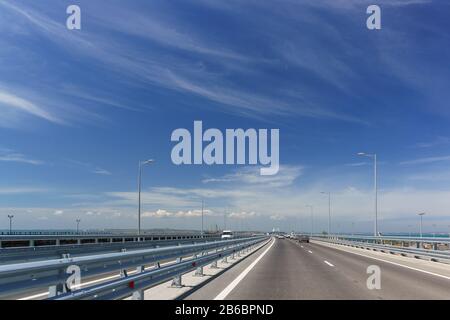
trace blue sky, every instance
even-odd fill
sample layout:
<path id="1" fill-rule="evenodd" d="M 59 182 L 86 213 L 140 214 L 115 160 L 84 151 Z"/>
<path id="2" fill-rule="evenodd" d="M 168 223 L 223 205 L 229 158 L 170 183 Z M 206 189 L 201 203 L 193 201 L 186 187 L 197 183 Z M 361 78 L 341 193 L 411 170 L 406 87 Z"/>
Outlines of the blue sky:
<path id="1" fill-rule="evenodd" d="M 10 1 L 0 0 L 0 215 L 0 229 L 8 226 L 7 214 L 14 213 L 16 228 L 71 228 L 80 217 L 84 228 L 130 228 L 136 225 L 136 192 L 137 164 L 140 159 L 155 158 L 156 164 L 145 167 L 143 182 L 143 227 L 198 228 L 201 198 L 205 199 L 207 227 L 222 226 L 224 212 L 229 213 L 228 224 L 233 228 L 270 229 L 274 227 L 309 229 L 309 203 L 315 206 L 317 232 L 326 228 L 327 198 L 320 191 L 332 191 L 334 230 L 349 231 L 353 221 L 357 231 L 372 231 L 372 170 L 370 159 L 355 156 L 359 151 L 376 152 L 379 158 L 380 184 L 379 212 L 381 232 L 418 230 L 417 212 L 426 211 L 425 230 L 448 232 L 450 223 L 450 130 L 449 89 L 450 24 L 448 20 L 449 4 L 445 1 L 418 0 L 362 1 L 350 0 L 214 1 L 207 0 L 161 1 Z M 260 177 L 258 167 L 238 166 L 174 166 L 171 161 L 171 132 L 178 128 L 192 129 L 194 120 L 202 120 L 205 128 L 280 128 L 280 171 L 276 176 Z M 375 3 L 382 7 L 382 31 L 369 31 L 366 27 L 366 7 Z M 66 30 L 66 6 L 76 4 L 81 7 L 82 30 Z"/>

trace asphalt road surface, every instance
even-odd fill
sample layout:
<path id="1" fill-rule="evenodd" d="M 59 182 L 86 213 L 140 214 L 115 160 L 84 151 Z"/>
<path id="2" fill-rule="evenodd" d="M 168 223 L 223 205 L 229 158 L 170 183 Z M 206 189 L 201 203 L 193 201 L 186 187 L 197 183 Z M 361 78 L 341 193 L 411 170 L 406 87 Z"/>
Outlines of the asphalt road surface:
<path id="1" fill-rule="evenodd" d="M 272 244 L 268 244 L 250 257 L 191 294 L 185 299 L 219 299 L 234 300 L 275 299 L 347 299 L 351 300 L 362 299 L 450 299 L 450 277 L 423 272 L 402 266 L 339 250 L 318 244 L 310 243 L 300 243 L 285 239 L 278 239 Z M 367 284 L 368 277 L 367 268 L 372 265 L 379 266 L 381 273 L 381 289 L 368 289 Z"/>

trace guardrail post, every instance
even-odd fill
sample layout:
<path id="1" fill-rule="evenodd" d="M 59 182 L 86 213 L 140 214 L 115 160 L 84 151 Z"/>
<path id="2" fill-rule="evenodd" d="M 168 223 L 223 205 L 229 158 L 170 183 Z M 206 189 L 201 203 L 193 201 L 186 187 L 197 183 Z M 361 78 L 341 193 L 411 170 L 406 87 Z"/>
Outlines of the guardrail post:
<path id="1" fill-rule="evenodd" d="M 222 263 L 228 263 L 228 258 L 225 254 L 222 260 Z M 225 250 L 229 247 L 225 246 L 226 247 L 222 248 L 222 251 L 227 251 Z"/>
<path id="2" fill-rule="evenodd" d="M 49 287 L 48 293 L 48 297 L 54 297 L 56 296 L 67 292 L 67 288 L 65 284 L 66 283 L 61 282 L 59 283 L 58 283 Z M 62 254 L 62 258 L 65 259 L 67 259 L 71 256 L 68 254 Z M 62 273 L 60 270 L 59 272 L 60 276 Z"/>
<path id="3" fill-rule="evenodd" d="M 182 277 L 183 276 L 179 275 L 173 278 L 171 286 L 174 287 L 178 288 L 182 287 Z M 176 263 L 181 263 L 182 259 L 180 256 L 178 259 L 177 257 Z"/>
<path id="4" fill-rule="evenodd" d="M 144 290 L 138 290 L 134 292 L 133 291 L 132 300 L 144 300 Z M 140 266 L 136 268 L 137 273 L 141 273 L 144 272 L 145 268 L 145 266 Z"/>
<path id="5" fill-rule="evenodd" d="M 203 266 L 199 267 L 196 270 L 194 275 L 197 276 L 204 276 L 203 270 Z M 204 255 L 204 252 L 203 252 L 199 255 L 202 256 Z M 197 257 L 198 259 L 198 256 Z"/>
<path id="6" fill-rule="evenodd" d="M 218 260 L 213 260 L 215 261 L 211 264 L 210 268 L 214 269 L 217 268 L 218 268 L 217 263 Z M 217 247 L 214 251 L 214 254 L 217 254 L 218 250 Z"/>

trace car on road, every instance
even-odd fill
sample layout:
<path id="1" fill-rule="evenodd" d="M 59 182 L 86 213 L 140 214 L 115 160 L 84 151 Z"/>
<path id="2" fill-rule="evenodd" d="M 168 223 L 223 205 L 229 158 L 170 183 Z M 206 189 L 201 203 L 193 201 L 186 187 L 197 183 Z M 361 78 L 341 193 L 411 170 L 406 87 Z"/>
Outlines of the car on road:
<path id="1" fill-rule="evenodd" d="M 298 235 L 297 238 L 298 241 L 301 242 L 309 243 L 310 238 L 308 237 L 310 236 L 304 235 Z"/>
<path id="2" fill-rule="evenodd" d="M 225 230 L 222 232 L 221 239 L 226 240 L 235 238 L 234 237 L 234 235 L 232 231 L 230 230 Z"/>

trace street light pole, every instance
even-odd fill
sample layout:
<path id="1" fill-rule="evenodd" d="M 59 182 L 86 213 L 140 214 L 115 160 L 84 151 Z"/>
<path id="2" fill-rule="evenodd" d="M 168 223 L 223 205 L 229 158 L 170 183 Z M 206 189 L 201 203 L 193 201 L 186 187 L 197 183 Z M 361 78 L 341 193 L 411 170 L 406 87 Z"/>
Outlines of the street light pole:
<path id="1" fill-rule="evenodd" d="M 423 219 L 422 219 L 425 214 L 423 211 L 422 213 L 417 214 L 420 216 L 420 238 L 422 238 L 422 227 Z"/>
<path id="2" fill-rule="evenodd" d="M 377 163 L 377 154 L 369 154 L 362 152 L 358 153 L 359 156 L 365 156 L 370 157 L 374 159 L 374 193 L 375 201 L 374 205 L 375 209 L 374 233 L 374 236 L 378 236 L 378 184 Z"/>
<path id="3" fill-rule="evenodd" d="M 76 231 L 77 229 L 76 233 L 79 234 L 79 224 L 81 221 L 81 219 L 76 219 L 77 227 Z"/>
<path id="4" fill-rule="evenodd" d="M 225 210 L 224 217 L 224 229 L 222 230 L 226 230 L 227 222 L 226 224 L 227 216 L 227 210 Z"/>
<path id="5" fill-rule="evenodd" d="M 9 233 L 11 236 L 12 232 L 12 220 L 14 217 L 14 215 L 8 215 L 9 221 Z"/>
<path id="6" fill-rule="evenodd" d="M 311 238 L 313 236 L 314 228 L 314 215 L 313 206 L 311 205 L 306 205 L 306 207 L 309 207 L 311 212 L 311 230 L 310 234 Z"/>
<path id="7" fill-rule="evenodd" d="M 204 236 L 204 215 L 203 217 L 204 211 L 204 200 L 202 199 L 201 216 L 201 238 L 205 237 Z"/>
<path id="8" fill-rule="evenodd" d="M 149 160 L 143 161 L 139 161 L 138 183 L 138 234 L 140 237 L 141 233 L 141 184 L 142 170 L 142 165 L 154 163 L 154 160 L 150 159 Z"/>
<path id="9" fill-rule="evenodd" d="M 331 192 L 320 192 L 323 194 L 327 194 L 328 196 L 328 236 L 332 235 L 331 234 Z"/>

